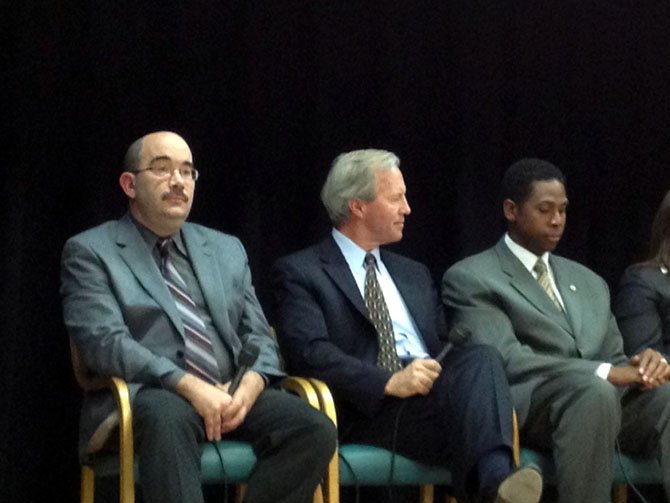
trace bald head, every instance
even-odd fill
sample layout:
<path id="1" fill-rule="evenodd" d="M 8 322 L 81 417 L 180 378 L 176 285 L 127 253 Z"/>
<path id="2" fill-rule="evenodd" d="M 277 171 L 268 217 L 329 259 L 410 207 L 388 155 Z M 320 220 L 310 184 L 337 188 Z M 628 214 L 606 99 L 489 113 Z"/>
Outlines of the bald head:
<path id="1" fill-rule="evenodd" d="M 186 141 L 179 135 L 173 132 L 167 131 L 156 131 L 143 136 L 134 141 L 129 147 L 126 152 L 123 163 L 123 171 L 127 171 L 131 172 L 139 169 L 141 155 L 145 141 L 151 141 L 164 140 L 172 138 L 179 142 L 183 143 L 188 148 Z"/>
<path id="2" fill-rule="evenodd" d="M 174 132 L 160 131 L 148 134 L 135 141 L 129 148 L 124 161 L 124 170 L 119 181 L 122 189 L 128 198 L 131 213 L 137 221 L 161 237 L 171 235 L 178 231 L 190 212 L 194 194 L 196 176 L 191 176 L 193 167 L 192 153 L 186 141 Z"/>

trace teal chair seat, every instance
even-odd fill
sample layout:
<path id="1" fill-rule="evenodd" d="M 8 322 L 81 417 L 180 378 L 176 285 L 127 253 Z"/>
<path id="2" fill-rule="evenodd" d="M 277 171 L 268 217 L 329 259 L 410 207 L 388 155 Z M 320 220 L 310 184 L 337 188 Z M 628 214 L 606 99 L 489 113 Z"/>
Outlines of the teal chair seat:
<path id="1" fill-rule="evenodd" d="M 239 441 L 220 441 L 215 443 L 209 442 L 201 445 L 201 460 L 202 480 L 203 484 L 215 484 L 224 482 L 245 483 L 248 479 L 256 463 L 256 457 L 250 444 Z M 94 471 L 96 476 L 105 477 L 119 474 L 119 458 L 118 453 L 110 452 L 101 452 L 93 457 L 89 465 Z M 137 468 L 138 459 L 135 455 L 134 470 L 134 478 L 136 483 L 141 482 Z"/>
<path id="2" fill-rule="evenodd" d="M 445 468 L 421 463 L 396 454 L 393 463 L 393 471 L 391 475 L 392 453 L 385 449 L 363 444 L 344 444 L 339 447 L 339 479 L 341 485 L 368 485 L 373 486 L 400 485 L 422 485 L 426 484 L 439 485 L 451 485 L 452 480 L 450 472 Z"/>
<path id="3" fill-rule="evenodd" d="M 224 481 L 243 483 L 248 480 L 256 464 L 256 457 L 250 444 L 239 441 L 219 441 L 221 442 L 203 444 L 201 451 L 202 482 L 206 484 L 215 484 Z"/>
<path id="4" fill-rule="evenodd" d="M 447 469 L 414 461 L 397 454 L 393 456 L 391 452 L 385 449 L 369 445 L 353 444 L 339 444 L 337 453 L 330 462 L 324 481 L 324 503 L 339 503 L 339 486 L 379 486 L 400 485 L 419 486 L 419 503 L 434 503 L 434 485 L 451 486 L 452 480 L 451 474 Z M 317 379 L 308 378 L 317 395 L 321 410 L 337 425 L 337 414 L 331 392 L 325 383 Z M 453 496 L 447 496 L 447 503 L 455 503 Z M 393 464 L 393 472 L 390 471 Z"/>
<path id="5" fill-rule="evenodd" d="M 627 498 L 627 489 L 628 484 L 641 485 L 663 484 L 663 475 L 660 465 L 656 459 L 636 457 L 622 454 L 615 456 L 613 462 L 614 486 L 614 501 L 620 503 L 625 502 Z M 521 448 L 521 464 L 533 463 L 539 467 L 546 483 L 551 484 L 556 484 L 556 469 L 551 454 L 527 448 Z"/>

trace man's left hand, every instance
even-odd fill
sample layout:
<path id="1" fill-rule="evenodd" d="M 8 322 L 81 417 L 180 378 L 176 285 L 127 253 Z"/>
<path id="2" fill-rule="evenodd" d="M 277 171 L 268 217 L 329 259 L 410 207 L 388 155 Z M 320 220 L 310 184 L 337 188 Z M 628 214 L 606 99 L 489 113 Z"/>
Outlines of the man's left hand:
<path id="1" fill-rule="evenodd" d="M 670 367 L 667 361 L 660 352 L 647 348 L 630 359 L 630 364 L 636 367 L 642 379 L 644 389 L 652 389 L 666 383 L 670 378 Z"/>
<path id="2" fill-rule="evenodd" d="M 247 370 L 242 379 L 238 388 L 232 396 L 232 401 L 221 416 L 222 421 L 221 426 L 221 434 L 235 430 L 244 420 L 246 416 L 265 386 L 265 382 L 261 375 L 252 370 Z M 224 391 L 228 392 L 231 382 L 216 386 Z"/>

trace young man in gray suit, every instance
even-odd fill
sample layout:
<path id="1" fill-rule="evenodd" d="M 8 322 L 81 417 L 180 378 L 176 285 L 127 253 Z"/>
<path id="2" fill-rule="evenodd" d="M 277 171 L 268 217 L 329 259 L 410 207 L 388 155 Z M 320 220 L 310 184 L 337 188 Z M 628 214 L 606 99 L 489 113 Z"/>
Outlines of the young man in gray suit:
<path id="1" fill-rule="evenodd" d="M 69 239 L 63 250 L 61 287 L 65 325 L 87 368 L 97 374 L 123 377 L 129 384 L 142 490 L 145 503 L 202 503 L 199 442 L 235 438 L 251 442 L 258 458 L 246 496 L 247 502 L 309 502 L 334 450 L 336 434 L 333 424 L 322 414 L 294 396 L 276 390 L 274 384 L 285 375 L 280 369 L 276 345 L 254 292 L 245 251 L 237 238 L 185 221 L 192 205 L 198 172 L 194 167 L 191 151 L 182 137 L 170 132 L 156 132 L 140 138 L 129 147 L 119 183 L 129 202 L 129 212 L 121 219 L 103 224 Z M 81 417 L 80 452 L 85 457 L 93 444 L 100 446 L 107 440 L 114 408 L 111 393 L 101 391 L 86 394 Z M 229 393 L 230 380 L 238 371 L 240 351 L 253 346 L 260 350 L 256 362 L 244 373 L 237 391 Z"/>
<path id="2" fill-rule="evenodd" d="M 541 475 L 530 466 L 515 470 L 512 457 L 512 414 L 511 399 L 500 356 L 489 347 L 455 348 L 440 357 L 447 338 L 441 305 L 431 275 L 424 265 L 380 247 L 401 240 L 405 221 L 410 211 L 398 158 L 391 152 L 369 149 L 341 154 L 334 162 L 322 190 L 322 199 L 334 226 L 329 236 L 318 244 L 281 259 L 274 266 L 278 308 L 278 337 L 290 371 L 324 380 L 333 392 L 338 414 L 338 430 L 341 441 L 377 445 L 419 461 L 447 466 L 452 472 L 454 489 L 460 500 L 482 503 L 538 503 L 542 487 Z"/>
<path id="3" fill-rule="evenodd" d="M 557 486 L 560 503 L 577 502 L 602 503 L 610 501 L 615 442 L 618 438 L 622 450 L 657 457 L 664 469 L 666 494 L 670 495 L 670 386 L 664 385 L 668 379 L 668 364 L 658 352 L 648 349 L 630 359 L 623 354 L 621 336 L 610 310 L 609 292 L 604 280 L 585 267 L 552 253 L 563 234 L 568 203 L 563 175 L 553 164 L 537 159 L 522 159 L 509 168 L 502 181 L 503 212 L 508 224 L 508 233 L 492 248 L 455 264 L 445 273 L 443 281 L 443 300 L 451 326 L 450 337 L 464 343 L 483 343 L 495 346 L 503 357 L 525 444 L 552 450 L 557 467 Z"/>

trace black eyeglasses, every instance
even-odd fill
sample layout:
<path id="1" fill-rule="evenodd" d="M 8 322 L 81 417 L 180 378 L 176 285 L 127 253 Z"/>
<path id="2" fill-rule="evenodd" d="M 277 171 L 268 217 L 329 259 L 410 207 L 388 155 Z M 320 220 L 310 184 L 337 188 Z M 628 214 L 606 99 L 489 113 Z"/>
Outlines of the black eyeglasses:
<path id="1" fill-rule="evenodd" d="M 177 168 L 172 168 L 166 165 L 160 165 L 156 166 L 152 166 L 139 170 L 128 171 L 136 174 L 141 172 L 150 171 L 155 176 L 162 179 L 171 177 L 177 170 L 183 179 L 189 179 L 193 181 L 197 181 L 199 177 L 199 171 L 193 167 L 189 166 L 184 166 Z"/>

